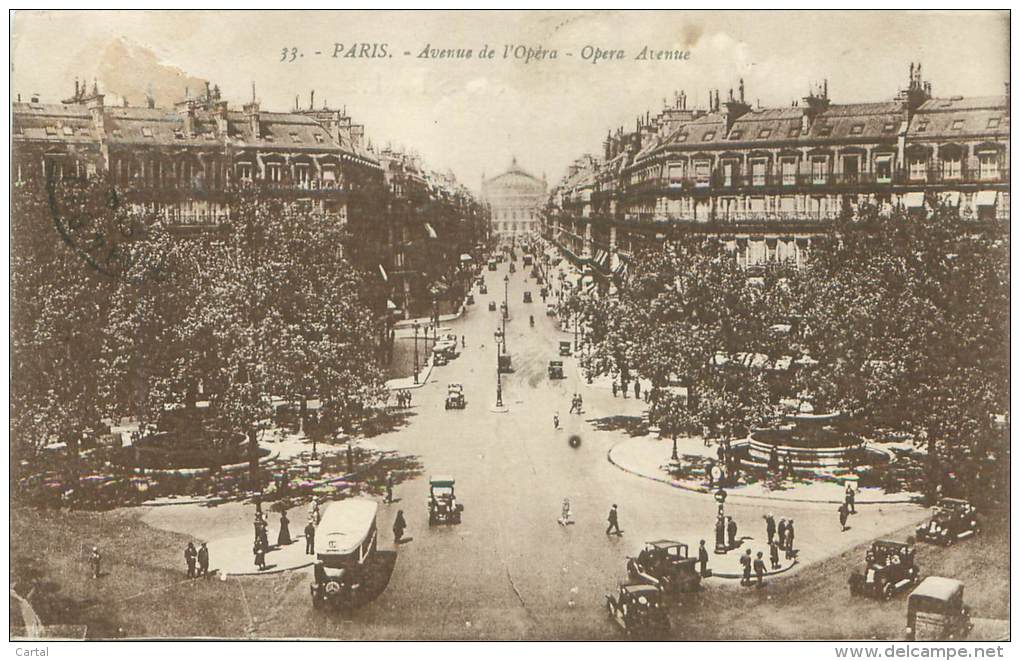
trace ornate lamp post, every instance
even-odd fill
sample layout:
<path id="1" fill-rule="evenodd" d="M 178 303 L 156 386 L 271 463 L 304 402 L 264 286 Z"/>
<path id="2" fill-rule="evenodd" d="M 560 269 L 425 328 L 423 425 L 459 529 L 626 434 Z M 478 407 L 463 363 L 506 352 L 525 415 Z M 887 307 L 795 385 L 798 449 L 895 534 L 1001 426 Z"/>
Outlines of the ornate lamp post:
<path id="1" fill-rule="evenodd" d="M 508 316 L 508 294 L 509 274 L 504 276 L 505 289 L 504 308 L 503 313 L 504 319 Z"/>
<path id="2" fill-rule="evenodd" d="M 418 364 L 418 350 L 417 346 L 418 336 L 418 332 L 419 326 L 417 322 L 413 322 L 414 338 L 414 372 L 413 376 L 414 384 L 418 384 L 418 373 L 419 369 Z"/>
<path id="3" fill-rule="evenodd" d="M 497 379 L 496 402 L 496 409 L 503 409 L 501 383 L 501 373 L 499 361 L 500 353 L 500 347 L 499 342 L 500 338 L 500 334 L 498 331 L 495 335 L 497 352 Z"/>
<path id="4" fill-rule="evenodd" d="M 715 492 L 714 497 L 718 505 L 715 551 L 716 554 L 724 554 L 728 551 L 725 541 L 725 523 L 724 504 L 727 497 L 726 492 L 722 487 Z"/>

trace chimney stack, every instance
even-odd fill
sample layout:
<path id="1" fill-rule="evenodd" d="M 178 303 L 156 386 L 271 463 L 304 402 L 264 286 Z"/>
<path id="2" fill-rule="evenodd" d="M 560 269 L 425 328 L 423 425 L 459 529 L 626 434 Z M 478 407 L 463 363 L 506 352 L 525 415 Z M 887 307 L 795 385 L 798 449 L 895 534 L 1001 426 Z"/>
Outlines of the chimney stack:
<path id="1" fill-rule="evenodd" d="M 252 84 L 252 98 L 249 104 L 245 104 L 242 108 L 252 136 L 256 139 L 260 138 L 260 109 L 258 101 L 256 100 L 255 87 L 254 81 Z"/>

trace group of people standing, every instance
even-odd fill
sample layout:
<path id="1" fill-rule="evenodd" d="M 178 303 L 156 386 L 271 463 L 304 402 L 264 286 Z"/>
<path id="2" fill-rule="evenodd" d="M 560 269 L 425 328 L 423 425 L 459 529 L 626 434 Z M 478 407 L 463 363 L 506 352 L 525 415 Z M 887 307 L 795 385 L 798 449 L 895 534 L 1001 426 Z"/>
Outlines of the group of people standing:
<path id="1" fill-rule="evenodd" d="M 262 510 L 261 503 L 257 503 L 254 524 L 255 537 L 253 547 L 254 563 L 260 571 L 266 569 L 266 555 L 270 549 L 268 533 L 268 517 Z M 293 541 L 289 529 L 289 519 L 285 510 L 280 514 L 280 524 L 277 542 L 278 547 L 289 545 Z"/>
<path id="2" fill-rule="evenodd" d="M 614 397 L 617 397 L 618 393 L 622 394 L 623 398 L 627 398 L 628 387 L 627 382 L 623 381 L 618 385 L 615 380 L 612 383 L 612 392 Z M 639 379 L 634 379 L 633 387 L 634 399 L 641 399 L 641 388 Z"/>
<path id="3" fill-rule="evenodd" d="M 575 393 L 572 398 L 571 402 L 571 406 L 569 412 L 571 414 L 575 413 L 581 414 L 583 411 L 583 401 L 582 397 L 579 393 Z"/>
<path id="4" fill-rule="evenodd" d="M 794 471 L 791 451 L 787 450 L 783 455 L 781 462 L 777 446 L 772 446 L 769 453 L 768 465 L 768 469 L 771 474 L 778 474 L 784 479 L 794 477 Z"/>
<path id="5" fill-rule="evenodd" d="M 209 573 L 209 551 L 206 542 L 200 542 L 200 549 L 196 549 L 193 542 L 189 542 L 184 552 L 187 569 L 187 578 L 208 577 Z"/>
<path id="6" fill-rule="evenodd" d="M 395 393 L 398 408 L 409 408 L 411 405 L 411 392 L 408 390 L 399 390 Z"/>
<path id="7" fill-rule="evenodd" d="M 845 489 L 845 496 L 844 501 L 840 506 L 838 510 L 841 532 L 845 532 L 848 528 L 846 524 L 848 519 L 851 514 L 856 514 L 855 501 L 855 491 L 852 483 L 848 482 Z"/>

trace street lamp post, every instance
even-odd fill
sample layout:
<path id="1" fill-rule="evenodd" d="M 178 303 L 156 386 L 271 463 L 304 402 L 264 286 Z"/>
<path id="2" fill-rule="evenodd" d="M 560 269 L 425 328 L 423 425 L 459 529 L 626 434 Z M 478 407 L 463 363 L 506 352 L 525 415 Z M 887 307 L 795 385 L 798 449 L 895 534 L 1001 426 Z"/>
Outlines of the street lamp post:
<path id="1" fill-rule="evenodd" d="M 574 348 L 575 352 L 579 350 L 578 331 L 578 315 L 576 311 L 574 313 Z"/>
<path id="2" fill-rule="evenodd" d="M 714 497 L 718 505 L 717 523 L 715 548 L 714 552 L 717 554 L 725 554 L 728 550 L 726 546 L 725 537 L 726 533 L 725 526 L 724 504 L 727 497 L 727 493 L 722 487 L 715 492 Z"/>
<path id="3" fill-rule="evenodd" d="M 413 322 L 414 338 L 414 372 L 413 376 L 414 384 L 418 385 L 418 373 L 419 369 L 418 364 L 418 350 L 417 346 L 418 336 L 418 332 L 419 326 L 417 322 Z"/>
<path id="4" fill-rule="evenodd" d="M 504 319 L 508 316 L 508 293 L 509 275 L 507 274 L 504 278 L 505 288 L 504 309 L 503 313 Z"/>
<path id="5" fill-rule="evenodd" d="M 496 408 L 501 409 L 503 408 L 501 384 L 501 373 L 499 357 L 500 358 L 499 335 L 497 332 L 496 337 L 497 361 L 497 379 L 496 402 Z"/>

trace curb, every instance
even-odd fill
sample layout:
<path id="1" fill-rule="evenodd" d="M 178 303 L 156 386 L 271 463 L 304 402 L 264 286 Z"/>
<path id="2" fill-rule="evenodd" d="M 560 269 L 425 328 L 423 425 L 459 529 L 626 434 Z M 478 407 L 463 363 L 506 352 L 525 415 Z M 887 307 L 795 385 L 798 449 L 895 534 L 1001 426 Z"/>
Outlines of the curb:
<path id="1" fill-rule="evenodd" d="M 248 577 L 267 576 L 281 574 L 285 572 L 298 570 L 313 566 L 315 562 L 313 559 L 305 563 L 289 567 L 275 568 L 261 571 L 257 570 L 253 571 L 231 572 L 219 572 L 224 578 L 235 577 Z"/>
<path id="2" fill-rule="evenodd" d="M 668 485 L 675 488 L 694 493 L 708 496 L 713 494 L 705 487 L 692 487 L 664 478 L 650 476 L 626 467 L 613 460 L 612 451 L 618 446 L 625 441 L 621 441 L 610 448 L 607 452 L 607 460 L 614 466 L 624 472 L 646 479 Z M 764 496 L 727 492 L 728 502 L 734 499 L 743 499 L 755 501 L 772 501 L 791 502 L 811 504 L 843 504 L 843 500 L 793 498 L 780 496 Z M 888 505 L 917 504 L 914 500 L 897 499 L 886 501 L 868 501 L 856 500 L 854 505 L 863 506 L 877 506 Z"/>
<path id="3" fill-rule="evenodd" d="M 425 386 L 430 378 L 433 367 L 431 360 L 427 365 L 427 371 L 425 371 L 423 377 L 421 371 L 419 371 L 419 383 L 413 383 L 413 374 L 412 377 L 401 377 L 404 378 L 410 378 L 412 382 L 411 384 L 404 386 L 394 386 L 386 385 L 386 388 L 391 392 L 408 389 L 418 389 Z"/>
<path id="4" fill-rule="evenodd" d="M 791 570 L 795 567 L 799 565 L 799 561 L 795 559 L 792 563 L 781 569 L 767 572 L 763 575 L 764 577 L 777 576 L 785 573 Z M 713 570 L 712 575 L 706 578 L 718 578 L 726 580 L 738 580 L 742 578 L 742 573 L 717 573 Z M 756 578 L 752 575 L 752 582 Z"/>

